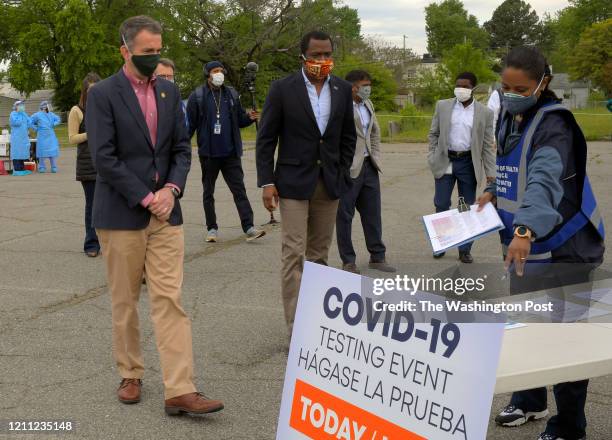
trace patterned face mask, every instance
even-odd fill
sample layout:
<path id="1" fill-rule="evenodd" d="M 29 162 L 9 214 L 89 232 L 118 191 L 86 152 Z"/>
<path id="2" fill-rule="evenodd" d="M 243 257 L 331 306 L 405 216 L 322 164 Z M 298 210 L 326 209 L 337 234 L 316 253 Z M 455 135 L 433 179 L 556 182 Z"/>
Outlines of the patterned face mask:
<path id="1" fill-rule="evenodd" d="M 302 58 L 304 61 L 304 68 L 306 72 L 311 76 L 319 80 L 325 79 L 332 71 L 334 67 L 334 62 L 332 59 L 320 60 L 307 59 L 303 54 Z"/>
<path id="2" fill-rule="evenodd" d="M 361 86 L 358 90 L 356 94 L 362 101 L 366 101 L 370 98 L 372 89 L 371 86 Z"/>

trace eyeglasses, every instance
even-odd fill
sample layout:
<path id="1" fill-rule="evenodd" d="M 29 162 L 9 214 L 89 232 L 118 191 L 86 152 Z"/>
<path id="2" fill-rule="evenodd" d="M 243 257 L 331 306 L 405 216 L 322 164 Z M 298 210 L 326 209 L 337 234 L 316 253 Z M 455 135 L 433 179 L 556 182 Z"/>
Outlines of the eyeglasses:
<path id="1" fill-rule="evenodd" d="M 169 81 L 173 81 L 174 79 L 174 75 L 169 75 L 161 74 L 156 76 L 159 78 L 161 78 Z"/>

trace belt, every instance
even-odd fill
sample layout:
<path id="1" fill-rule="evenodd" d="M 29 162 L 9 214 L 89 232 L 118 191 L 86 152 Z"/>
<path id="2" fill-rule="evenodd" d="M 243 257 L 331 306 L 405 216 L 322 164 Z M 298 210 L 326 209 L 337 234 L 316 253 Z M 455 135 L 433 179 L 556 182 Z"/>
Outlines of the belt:
<path id="1" fill-rule="evenodd" d="M 452 159 L 454 159 L 466 157 L 471 156 L 471 152 L 470 150 L 464 151 L 455 151 L 449 150 L 448 153 L 448 157 Z"/>

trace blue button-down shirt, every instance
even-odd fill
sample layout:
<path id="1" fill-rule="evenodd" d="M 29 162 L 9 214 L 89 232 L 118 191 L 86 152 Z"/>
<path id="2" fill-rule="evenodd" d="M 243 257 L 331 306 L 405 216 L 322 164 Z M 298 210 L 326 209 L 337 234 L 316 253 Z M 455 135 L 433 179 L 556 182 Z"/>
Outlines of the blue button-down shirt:
<path id="1" fill-rule="evenodd" d="M 324 134 L 330 117 L 331 109 L 331 99 L 330 76 L 328 76 L 319 95 L 317 93 L 316 87 L 310 81 L 302 68 L 302 73 L 304 78 L 309 97 L 316 120 L 318 126 L 321 134 Z"/>

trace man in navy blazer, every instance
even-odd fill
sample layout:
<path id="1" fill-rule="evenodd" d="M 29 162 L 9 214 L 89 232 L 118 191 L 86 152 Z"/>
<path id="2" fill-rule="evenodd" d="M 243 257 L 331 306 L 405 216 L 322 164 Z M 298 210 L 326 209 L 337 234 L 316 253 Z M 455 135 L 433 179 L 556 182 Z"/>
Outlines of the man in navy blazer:
<path id="1" fill-rule="evenodd" d="M 106 265 L 112 308 L 113 348 L 118 370 L 122 379 L 116 395 L 123 404 L 140 402 L 144 363 L 140 346 L 138 314 L 137 310 L 142 278 L 145 272 L 150 301 L 150 307 L 161 363 L 165 394 L 165 412 L 171 415 L 186 413 L 202 414 L 222 410 L 223 404 L 197 393 L 193 380 L 193 362 L 191 324 L 180 303 L 183 274 L 184 238 L 179 200 L 183 193 L 191 161 L 191 148 L 185 127 L 179 90 L 173 83 L 152 75 L 158 63 L 162 46 L 161 25 L 150 17 L 138 16 L 127 19 L 119 28 L 123 44 L 120 50 L 126 63 L 117 73 L 92 87 L 88 95 L 86 114 L 86 127 L 93 160 L 98 174 L 93 212 L 93 222 L 99 236 Z"/>
<path id="2" fill-rule="evenodd" d="M 329 35 L 320 31 L 313 31 L 303 36 L 300 44 L 302 67 L 298 72 L 272 83 L 262 111 L 262 119 L 256 142 L 256 161 L 259 186 L 263 188 L 262 195 L 264 206 L 271 211 L 279 205 L 282 221 L 282 252 L 281 291 L 288 330 L 292 333 L 304 260 L 326 265 L 336 219 L 338 200 L 352 185 L 350 174 L 357 138 L 353 114 L 352 84 L 331 74 L 333 67 L 333 43 Z"/>

